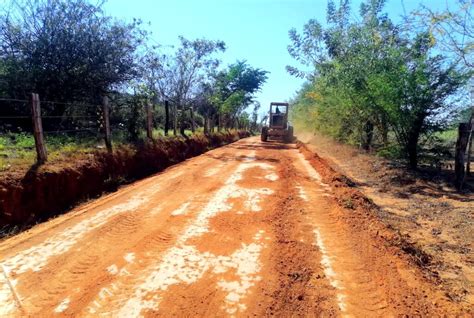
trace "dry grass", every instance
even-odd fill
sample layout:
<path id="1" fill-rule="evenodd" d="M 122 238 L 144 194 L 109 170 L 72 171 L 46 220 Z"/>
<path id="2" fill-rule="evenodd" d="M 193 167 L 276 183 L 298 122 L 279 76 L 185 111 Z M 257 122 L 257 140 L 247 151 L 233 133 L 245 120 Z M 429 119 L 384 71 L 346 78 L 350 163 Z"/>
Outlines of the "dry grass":
<path id="1" fill-rule="evenodd" d="M 395 230 L 430 258 L 424 265 L 431 275 L 440 281 L 448 297 L 457 301 L 474 304 L 474 258 L 473 254 L 474 244 L 474 192 L 457 193 L 450 181 L 448 173 L 437 173 L 433 171 L 425 171 L 418 173 L 410 173 L 402 165 L 364 153 L 353 147 L 340 144 L 324 136 L 308 134 L 298 134 L 300 140 L 310 143 L 309 148 L 327 160 L 337 170 L 351 178 L 362 192 L 381 208 L 380 217 L 382 221 Z"/>

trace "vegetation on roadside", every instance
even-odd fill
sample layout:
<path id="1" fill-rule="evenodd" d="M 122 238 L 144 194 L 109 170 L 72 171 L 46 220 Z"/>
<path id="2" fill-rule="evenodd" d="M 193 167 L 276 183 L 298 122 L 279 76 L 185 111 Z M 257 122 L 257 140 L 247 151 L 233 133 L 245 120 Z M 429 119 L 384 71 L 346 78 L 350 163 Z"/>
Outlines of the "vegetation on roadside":
<path id="1" fill-rule="evenodd" d="M 15 133 L 10 132 L 4 133 L 0 136 L 0 172 L 8 171 L 13 168 L 22 170 L 33 165 L 36 160 L 35 143 L 33 135 L 25 132 Z M 50 161 L 78 159 L 84 159 L 85 155 L 94 153 L 106 149 L 103 140 L 98 140 L 95 135 L 88 134 L 84 134 L 80 136 L 67 134 L 55 134 L 46 137 L 46 142 L 48 146 L 48 155 Z M 115 131 L 113 138 L 115 146 L 123 146 L 130 143 L 128 134 L 123 131 Z M 187 128 L 184 133 L 188 138 L 194 134 L 203 132 L 203 128 L 199 128 L 193 132 Z M 141 130 L 135 142 L 141 143 L 146 140 L 146 133 Z M 165 134 L 163 129 L 154 129 L 153 134 L 158 138 L 163 138 Z M 176 137 L 183 136 L 179 132 Z M 168 136 L 173 137 L 172 133 Z"/>
<path id="2" fill-rule="evenodd" d="M 33 135 L 26 133 L 5 133 L 0 136 L 0 172 L 9 170 L 13 167 L 28 167 L 34 164 L 36 159 L 35 144 Z M 79 158 L 85 154 L 95 151 L 103 147 L 94 136 L 83 136 L 80 138 L 68 135 L 57 135 L 55 136 L 49 136 L 46 140 L 48 147 L 49 156 L 51 160 L 64 159 Z"/>
<path id="3" fill-rule="evenodd" d="M 386 0 L 363 1 L 360 8 L 360 18 L 353 18 L 349 0 L 341 0 L 337 6 L 335 1 L 328 1 L 326 26 L 313 19 L 304 25 L 303 33 L 299 33 L 294 29 L 289 32 L 291 43 L 288 48 L 290 55 L 304 66 L 304 71 L 288 65 L 287 70 L 294 75 L 307 78 L 307 82 L 293 101 L 293 117 L 296 122 L 331 136 L 341 141 L 359 145 L 366 150 L 376 148 L 384 155 L 406 158 L 410 168 L 417 168 L 420 160 L 426 157 L 439 158 L 444 152 L 445 138 L 451 136 L 446 131 L 452 130 L 461 110 L 466 109 L 466 83 L 474 73 L 471 62 L 474 58 L 474 29 L 472 18 L 473 2 L 458 0 L 459 11 L 453 12 L 435 13 L 423 7 L 396 24 L 383 10 Z M 448 25 L 454 33 L 447 39 L 438 30 Z M 458 49 L 450 54 L 444 54 L 440 47 L 446 48 L 458 44 Z M 455 41 L 460 37 L 464 38 L 462 44 Z"/>
<path id="4" fill-rule="evenodd" d="M 174 47 L 151 44 L 151 34 L 140 19 L 125 21 L 107 15 L 102 8 L 103 1 L 97 3 L 86 0 L 14 0 L 4 3 L 0 16 L 0 170 L 8 169 L 11 164 L 34 163 L 34 147 L 30 106 L 28 102 L 31 93 L 38 93 L 40 97 L 44 131 L 50 158 L 76 152 L 85 152 L 102 146 L 103 127 L 102 106 L 103 96 L 108 96 L 110 103 L 110 120 L 114 143 L 139 142 L 145 137 L 146 105 L 151 104 L 153 109 L 153 127 L 164 134 L 188 136 L 199 131 L 207 133 L 217 130 L 239 129 L 258 130 L 257 116 L 260 105 L 254 99 L 255 94 L 261 89 L 267 78 L 267 72 L 242 60 L 223 67 L 218 56 L 226 50 L 225 42 L 219 40 L 179 38 L 178 44 Z M 165 109 L 165 102 L 169 103 L 169 114 Z"/>
<path id="5" fill-rule="evenodd" d="M 239 130 L 231 130 L 206 134 L 196 133 L 186 139 L 180 136 L 175 138 L 158 138 L 152 141 L 135 144 L 129 143 L 117 146 L 112 153 L 105 150 L 91 149 L 87 155 L 80 155 L 76 152 L 57 154 L 61 160 L 53 160 L 40 166 L 35 166 L 31 173 L 24 173 L 30 167 L 19 167 L 12 173 L 7 174 L 0 179 L 0 210 L 6 213 L 0 213 L 0 236 L 13 234 L 18 230 L 22 230 L 33 222 L 43 220 L 69 209 L 82 200 L 92 198 L 106 191 L 114 191 L 121 185 L 145 177 L 162 170 L 172 165 L 203 153 L 207 151 L 230 143 L 249 136 L 249 132 Z M 21 226 L 12 228 L 16 223 Z"/>

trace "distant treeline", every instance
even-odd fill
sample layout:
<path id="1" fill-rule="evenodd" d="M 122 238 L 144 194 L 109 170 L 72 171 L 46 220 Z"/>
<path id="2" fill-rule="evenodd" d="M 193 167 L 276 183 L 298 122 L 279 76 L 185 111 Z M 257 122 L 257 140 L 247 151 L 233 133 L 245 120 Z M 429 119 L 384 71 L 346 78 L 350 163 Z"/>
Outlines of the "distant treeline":
<path id="1" fill-rule="evenodd" d="M 333 1 L 329 1 L 327 9 L 327 22 L 324 26 L 316 20 L 311 20 L 305 25 L 302 34 L 293 29 L 289 32 L 291 43 L 288 48 L 290 55 L 304 66 L 304 70 L 289 66 L 287 70 L 294 75 L 307 78 L 307 82 L 294 100 L 293 117 L 299 123 L 348 143 L 357 144 L 366 149 L 376 148 L 395 157 L 406 158 L 411 168 L 416 168 L 419 162 L 420 154 L 426 143 L 435 144 L 436 133 L 448 127 L 463 110 L 467 121 L 470 115 L 467 83 L 473 73 L 474 59 L 474 35 L 473 2 L 461 0 L 452 3 L 452 7 L 442 12 L 436 12 L 424 6 L 406 16 L 397 24 L 383 11 L 386 0 L 366 0 L 361 4 L 358 17 L 352 12 L 349 0 L 341 0 L 338 5 Z"/>
<path id="2" fill-rule="evenodd" d="M 226 67 L 221 67 L 218 54 L 225 51 L 225 42 L 203 39 L 189 40 L 181 36 L 177 48 L 150 44 L 151 35 L 144 27 L 140 20 L 124 21 L 105 15 L 100 5 L 93 4 L 86 0 L 16 0 L 5 4 L 0 16 L 0 100 L 0 116 L 10 120 L 0 122 L 0 131 L 30 130 L 30 122 L 12 117 L 30 115 L 29 106 L 17 100 L 28 100 L 32 92 L 39 94 L 41 100 L 51 102 L 42 104 L 43 115 L 61 117 L 96 114 L 104 95 L 110 96 L 113 119 L 128 130 L 131 139 L 136 138 L 144 116 L 143 108 L 146 103 L 154 103 L 158 127 L 164 127 L 164 108 L 165 100 L 169 102 L 171 127 L 182 131 L 189 128 L 191 120 L 205 129 L 256 126 L 259 105 L 254 99 L 254 94 L 261 89 L 267 78 L 266 71 L 250 66 L 244 61 L 238 61 Z M 253 105 L 253 113 L 249 114 L 244 110 Z M 65 124 L 75 125 L 72 120 Z"/>

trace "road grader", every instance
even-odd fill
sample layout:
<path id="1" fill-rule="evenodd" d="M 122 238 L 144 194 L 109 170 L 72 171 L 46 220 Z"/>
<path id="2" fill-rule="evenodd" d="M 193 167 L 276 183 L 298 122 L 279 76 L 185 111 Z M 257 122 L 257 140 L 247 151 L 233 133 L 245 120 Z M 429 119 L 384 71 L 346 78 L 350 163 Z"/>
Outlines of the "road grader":
<path id="1" fill-rule="evenodd" d="M 293 128 L 288 121 L 289 104 L 280 102 L 271 102 L 270 107 L 268 125 L 263 125 L 261 132 L 261 141 L 266 142 L 270 138 L 280 139 L 286 142 L 292 142 L 294 139 L 294 135 Z"/>

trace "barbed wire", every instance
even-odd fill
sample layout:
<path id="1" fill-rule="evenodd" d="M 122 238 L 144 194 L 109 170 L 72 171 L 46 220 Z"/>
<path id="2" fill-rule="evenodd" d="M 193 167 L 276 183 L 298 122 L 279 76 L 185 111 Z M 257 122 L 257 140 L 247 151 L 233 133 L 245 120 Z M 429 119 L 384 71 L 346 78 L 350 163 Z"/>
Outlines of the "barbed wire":
<path id="1" fill-rule="evenodd" d="M 64 102 L 51 101 L 45 100 L 40 100 L 40 104 L 53 104 L 71 106 L 76 106 L 95 107 L 99 107 L 102 105 L 98 104 L 94 104 L 86 103 L 80 101 Z M 0 101 L 7 102 L 14 102 L 29 103 L 32 101 L 28 100 L 9 98 L 0 98 Z"/>
<path id="2" fill-rule="evenodd" d="M 18 102 L 28 103 L 30 101 L 26 100 L 16 99 L 12 99 L 0 98 L 0 101 Z"/>
<path id="3" fill-rule="evenodd" d="M 41 118 L 65 118 L 63 119 L 72 118 L 90 118 L 99 119 L 102 117 L 98 116 L 70 116 L 64 115 L 66 116 L 41 116 Z M 2 118 L 31 118 L 31 116 L 0 116 L 0 120 Z"/>
<path id="4" fill-rule="evenodd" d="M 102 117 L 98 116 L 88 116 L 74 115 L 68 116 L 70 115 L 66 115 L 62 116 L 41 116 L 41 118 L 65 118 L 63 119 L 72 118 L 91 118 L 98 119 Z"/>
<path id="5" fill-rule="evenodd" d="M 62 133 L 77 132 L 92 132 L 96 133 L 100 131 L 97 129 L 72 129 L 70 130 L 58 130 L 48 131 L 44 131 L 45 134 L 58 134 Z"/>
<path id="6" fill-rule="evenodd" d="M 31 116 L 0 116 L 0 119 L 31 119 Z"/>
<path id="7" fill-rule="evenodd" d="M 62 102 L 48 101 L 44 101 L 40 100 L 40 104 L 53 104 L 71 106 L 76 106 L 95 107 L 100 107 L 100 105 L 96 104 L 91 104 L 79 102 Z"/>

